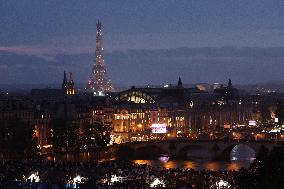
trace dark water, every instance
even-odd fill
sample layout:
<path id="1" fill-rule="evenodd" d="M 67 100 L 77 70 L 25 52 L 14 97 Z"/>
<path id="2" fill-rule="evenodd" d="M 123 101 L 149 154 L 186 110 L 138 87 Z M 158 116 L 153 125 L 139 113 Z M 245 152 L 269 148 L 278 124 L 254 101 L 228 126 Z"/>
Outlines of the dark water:
<path id="1" fill-rule="evenodd" d="M 236 146 L 232 149 L 230 155 L 230 161 L 213 161 L 209 159 L 204 159 L 196 158 L 192 157 L 191 160 L 170 160 L 169 156 L 165 155 L 155 160 L 135 160 L 132 162 L 139 164 L 147 164 L 154 167 L 175 168 L 183 168 L 200 170 L 204 169 L 209 170 L 237 170 L 241 168 L 247 168 L 252 163 L 255 158 L 255 151 L 246 145 L 241 144 Z M 87 161 L 95 159 L 95 154 L 85 153 L 80 153 L 78 159 L 81 161 Z M 71 154 L 63 157 L 61 159 L 74 160 L 74 158 Z M 54 157 L 49 157 L 48 160 L 54 160 Z"/>
<path id="2" fill-rule="evenodd" d="M 142 164 L 147 164 L 155 167 L 174 168 L 183 168 L 201 170 L 201 169 L 214 170 L 237 170 L 241 168 L 246 168 L 250 165 L 251 161 L 231 161 L 227 162 L 217 161 L 211 161 L 185 160 L 170 160 L 166 162 L 165 162 L 158 160 L 134 160 L 135 163 Z"/>
<path id="3" fill-rule="evenodd" d="M 167 158 L 163 157 L 160 158 L 155 160 L 135 160 L 132 162 L 139 164 L 147 164 L 154 167 L 175 168 L 184 168 L 202 170 L 200 169 L 215 170 L 237 170 L 241 168 L 246 168 L 251 164 L 252 160 L 240 160 L 222 161 L 202 160 L 198 159 L 184 160 L 167 160 Z M 81 161 L 93 159 L 93 157 L 90 157 L 84 154 L 85 155 L 79 156 Z M 66 158 L 69 160 L 75 159 L 69 156 Z M 50 157 L 49 160 L 54 160 L 54 159 Z"/>
<path id="4" fill-rule="evenodd" d="M 134 162 L 138 164 L 147 164 L 151 166 L 157 167 L 172 168 L 183 168 L 201 170 L 201 169 L 212 170 L 238 170 L 241 168 L 248 168 L 255 158 L 255 154 L 254 150 L 249 147 L 245 145 L 240 144 L 233 148 L 230 154 L 230 161 L 222 161 L 202 160 L 198 159 L 184 160 L 169 160 L 169 157 L 166 155 L 161 157 L 156 160 L 135 160 Z"/>

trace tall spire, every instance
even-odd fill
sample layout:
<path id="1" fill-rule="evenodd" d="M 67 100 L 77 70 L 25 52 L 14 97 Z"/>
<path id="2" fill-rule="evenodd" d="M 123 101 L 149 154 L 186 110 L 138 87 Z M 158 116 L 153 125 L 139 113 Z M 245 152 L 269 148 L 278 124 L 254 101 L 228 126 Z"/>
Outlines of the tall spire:
<path id="1" fill-rule="evenodd" d="M 72 72 L 70 72 L 69 75 L 69 82 L 73 82 L 72 76 Z"/>
<path id="2" fill-rule="evenodd" d="M 75 94 L 75 90 L 74 83 L 72 76 L 72 72 L 69 73 L 69 80 L 67 80 L 66 72 L 64 70 L 64 76 L 62 84 L 62 89 L 65 95 L 73 95 Z"/>
<path id="3" fill-rule="evenodd" d="M 178 87 L 181 88 L 182 87 L 182 83 L 181 78 L 180 76 L 178 82 Z"/>
<path id="4" fill-rule="evenodd" d="M 228 87 L 232 87 L 232 82 L 230 78 L 228 82 Z"/>
<path id="5" fill-rule="evenodd" d="M 67 82 L 66 73 L 64 70 L 64 76 L 62 84 L 62 89 L 65 90 L 67 86 Z"/>
<path id="6" fill-rule="evenodd" d="M 104 62 L 104 57 L 102 28 L 102 23 L 98 20 L 96 24 L 97 29 L 96 38 L 96 49 L 95 54 L 96 58 L 88 84 L 88 89 L 92 91 L 93 92 L 95 96 L 99 96 L 103 95 L 107 92 L 111 92 L 115 90 L 114 89 L 112 85 L 110 80 L 108 78 Z"/>

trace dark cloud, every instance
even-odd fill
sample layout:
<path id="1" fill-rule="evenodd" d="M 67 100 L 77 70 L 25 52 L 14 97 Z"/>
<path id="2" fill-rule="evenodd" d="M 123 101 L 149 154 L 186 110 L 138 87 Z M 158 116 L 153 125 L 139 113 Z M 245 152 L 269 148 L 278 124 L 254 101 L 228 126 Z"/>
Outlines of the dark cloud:
<path id="1" fill-rule="evenodd" d="M 255 47 L 244 47 L 240 48 L 230 47 L 221 47 L 187 48 L 183 48 L 152 50 L 139 50 L 117 51 L 105 54 L 105 61 L 108 71 L 113 83 L 121 85 L 134 85 L 155 84 L 174 83 L 180 75 L 185 83 L 211 82 L 226 82 L 229 77 L 236 83 L 261 83 L 273 80 L 283 80 L 284 66 L 284 47 L 263 48 Z M 62 74 L 64 70 L 73 72 L 77 83 L 85 83 L 89 76 L 94 61 L 94 54 L 58 54 L 48 58 L 37 57 L 32 55 L 16 54 L 12 52 L 7 52 L 1 51 L 0 56 L 0 83 L 4 84 L 17 83 L 60 83 L 62 79 Z"/>
<path id="2" fill-rule="evenodd" d="M 269 48 L 245 47 L 241 48 L 227 47 L 218 48 L 212 47 L 207 47 L 205 48 L 183 48 L 160 50 L 132 50 L 124 52 L 119 52 L 113 53 L 108 56 L 109 62 L 112 63 L 113 70 L 120 70 L 120 72 L 113 73 L 115 78 L 119 78 L 122 82 L 126 82 L 129 84 L 135 84 L 135 82 L 143 82 L 143 84 L 152 83 L 174 82 L 178 76 L 182 76 L 186 83 L 205 82 L 222 82 L 230 78 L 234 79 L 237 83 L 253 83 L 271 80 L 281 80 L 282 76 L 284 60 L 284 48 L 280 47 L 274 48 Z M 119 75 L 134 78 L 135 81 L 123 79 Z M 131 68 L 131 72 L 126 71 Z"/>

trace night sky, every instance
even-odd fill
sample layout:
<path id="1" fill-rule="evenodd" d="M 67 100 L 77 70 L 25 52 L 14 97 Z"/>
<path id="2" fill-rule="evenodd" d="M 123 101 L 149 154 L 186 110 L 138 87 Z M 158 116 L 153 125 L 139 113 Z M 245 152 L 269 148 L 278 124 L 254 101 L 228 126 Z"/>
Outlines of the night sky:
<path id="1" fill-rule="evenodd" d="M 111 79 L 115 85 L 136 85 L 174 83 L 180 75 L 184 83 L 217 82 L 225 82 L 230 78 L 236 83 L 257 83 L 275 80 L 284 80 L 284 0 L 209 0 L 143 1 L 139 0 L 87 1 L 70 0 L 66 1 L 11 0 L 1 1 L 0 12 L 0 84 L 41 84 L 61 83 L 63 75 L 63 70 L 72 71 L 76 83 L 86 83 L 90 74 L 94 58 L 96 28 L 95 24 L 97 19 L 102 20 L 104 37 L 105 61 Z"/>

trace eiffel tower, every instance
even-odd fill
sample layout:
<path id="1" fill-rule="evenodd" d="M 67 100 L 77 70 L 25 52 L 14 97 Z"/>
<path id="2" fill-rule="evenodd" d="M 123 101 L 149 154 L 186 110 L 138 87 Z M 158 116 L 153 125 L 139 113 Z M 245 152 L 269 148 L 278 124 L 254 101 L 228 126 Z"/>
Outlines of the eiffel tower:
<path id="1" fill-rule="evenodd" d="M 106 69 L 104 62 L 104 55 L 102 29 L 102 25 L 100 21 L 98 20 L 96 24 L 97 29 L 96 38 L 96 49 L 95 54 L 96 58 L 95 61 L 90 78 L 88 82 L 88 89 L 92 91 L 95 97 L 96 96 L 104 96 L 106 92 L 113 92 L 114 88 L 107 74 Z"/>

